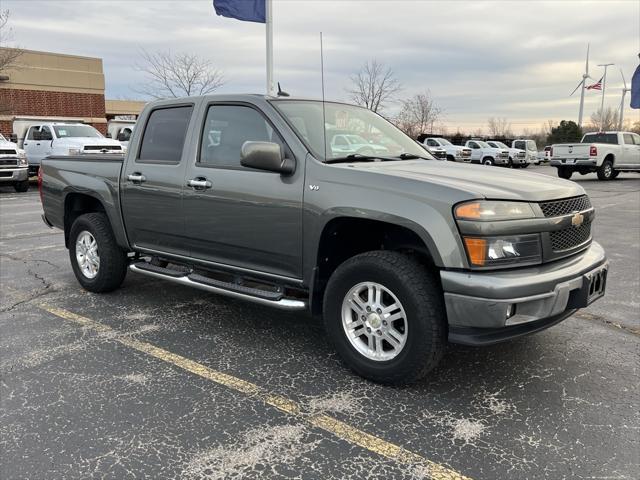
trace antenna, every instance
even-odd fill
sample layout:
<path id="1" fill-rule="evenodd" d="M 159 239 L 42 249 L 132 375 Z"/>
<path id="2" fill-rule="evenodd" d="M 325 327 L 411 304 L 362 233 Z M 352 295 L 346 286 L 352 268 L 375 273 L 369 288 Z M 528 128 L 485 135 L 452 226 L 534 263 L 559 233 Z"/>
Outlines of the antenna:
<path id="1" fill-rule="evenodd" d="M 325 98 L 324 71 L 323 52 L 323 35 L 320 31 L 320 45 L 321 67 L 321 77 L 322 99 L 322 124 L 323 132 L 324 154 L 324 159 L 326 162 L 327 156 L 327 149 L 326 126 L 326 121 Z"/>
<path id="2" fill-rule="evenodd" d="M 277 96 L 280 97 L 289 97 L 290 95 L 290 94 L 282 90 L 281 87 L 280 82 L 277 82 L 278 89 Z"/>

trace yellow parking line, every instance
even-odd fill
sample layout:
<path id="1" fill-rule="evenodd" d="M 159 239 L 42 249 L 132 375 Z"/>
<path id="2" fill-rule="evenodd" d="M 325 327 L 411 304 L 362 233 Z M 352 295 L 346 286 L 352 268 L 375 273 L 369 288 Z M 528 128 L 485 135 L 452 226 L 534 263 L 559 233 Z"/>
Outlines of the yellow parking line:
<path id="1" fill-rule="evenodd" d="M 376 436 L 360 430 L 326 414 L 305 415 L 302 407 L 294 401 L 282 396 L 274 394 L 255 384 L 225 373 L 217 371 L 194 361 L 150 344 L 122 335 L 115 329 L 88 318 L 63 309 L 47 305 L 40 305 L 40 308 L 58 317 L 91 329 L 97 332 L 110 334 L 113 340 L 138 351 L 146 354 L 225 387 L 258 399 L 267 404 L 312 426 L 325 431 L 343 440 L 401 464 L 422 469 L 425 476 L 434 480 L 472 480 L 444 465 L 431 461 L 398 445 L 386 441 Z"/>

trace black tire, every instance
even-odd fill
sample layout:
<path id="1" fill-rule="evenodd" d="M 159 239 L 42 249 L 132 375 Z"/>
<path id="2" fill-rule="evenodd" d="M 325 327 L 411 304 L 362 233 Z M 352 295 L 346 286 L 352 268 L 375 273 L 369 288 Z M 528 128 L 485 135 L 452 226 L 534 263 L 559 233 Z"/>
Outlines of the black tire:
<path id="1" fill-rule="evenodd" d="M 508 168 L 512 168 L 516 167 L 517 168 L 513 163 L 512 159 L 510 156 L 508 162 L 506 166 Z"/>
<path id="2" fill-rule="evenodd" d="M 527 163 L 523 163 L 525 164 L 521 164 L 520 167 L 522 168 L 526 168 L 531 164 Z"/>
<path id="3" fill-rule="evenodd" d="M 618 170 L 614 170 L 612 174 L 611 179 L 614 179 L 618 177 L 620 173 L 620 171 Z"/>
<path id="4" fill-rule="evenodd" d="M 401 253 L 386 251 L 372 251 L 355 256 L 341 264 L 331 276 L 324 294 L 324 322 L 328 337 L 345 364 L 358 374 L 373 381 L 388 384 L 404 384 L 416 381 L 424 376 L 438 364 L 444 352 L 447 339 L 447 323 L 441 286 L 436 276 L 412 257 Z M 408 325 L 406 342 L 395 358 L 385 361 L 371 360 L 356 350 L 347 337 L 342 322 L 342 303 L 349 290 L 360 282 L 376 282 L 393 292 L 404 308 Z"/>
<path id="5" fill-rule="evenodd" d="M 606 159 L 598 169 L 597 172 L 597 176 L 599 180 L 605 180 L 603 181 L 611 180 L 616 177 L 614 175 L 615 170 L 613 168 L 613 164 L 610 160 Z"/>
<path id="6" fill-rule="evenodd" d="M 27 192 L 29 189 L 29 183 L 28 179 L 23 181 L 14 183 L 14 188 L 16 192 L 21 192 L 19 193 Z"/>
<path id="7" fill-rule="evenodd" d="M 481 162 L 484 165 L 491 166 L 495 165 L 494 159 L 491 157 L 486 157 L 482 159 Z"/>
<path id="8" fill-rule="evenodd" d="M 446 158 L 447 161 L 455 162 L 456 161 L 454 156 L 450 155 L 447 155 Z"/>
<path id="9" fill-rule="evenodd" d="M 75 220 L 71 228 L 69 236 L 69 254 L 72 267 L 77 280 L 86 290 L 96 293 L 102 293 L 115 290 L 121 285 L 125 278 L 128 264 L 126 252 L 117 245 L 110 223 L 104 213 L 91 213 L 82 215 Z M 90 233 L 94 238 L 97 244 L 100 265 L 94 278 L 87 277 L 82 271 L 76 257 L 76 243 L 79 235 L 85 231 Z"/>
<path id="10" fill-rule="evenodd" d="M 557 170 L 558 177 L 565 179 L 570 179 L 573 173 L 573 169 L 566 167 L 558 167 Z"/>

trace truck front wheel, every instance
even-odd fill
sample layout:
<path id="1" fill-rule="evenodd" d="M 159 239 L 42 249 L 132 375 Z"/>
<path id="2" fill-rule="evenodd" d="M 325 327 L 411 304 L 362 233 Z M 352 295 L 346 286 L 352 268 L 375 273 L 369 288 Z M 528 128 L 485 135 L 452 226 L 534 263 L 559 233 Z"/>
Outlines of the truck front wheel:
<path id="1" fill-rule="evenodd" d="M 29 182 L 30 181 L 26 180 L 25 181 L 17 182 L 14 184 L 14 188 L 16 192 L 27 192 L 29 189 Z"/>
<path id="2" fill-rule="evenodd" d="M 573 169 L 566 167 L 558 167 L 557 169 L 558 177 L 565 179 L 570 179 L 573 173 Z"/>
<path id="3" fill-rule="evenodd" d="M 97 293 L 109 292 L 116 289 L 122 284 L 127 272 L 127 255 L 117 244 L 107 217 L 104 213 L 89 213 L 79 216 L 74 222 L 69 233 L 69 254 L 72 267 L 77 280 L 86 290 Z"/>
<path id="4" fill-rule="evenodd" d="M 360 375 L 373 381 L 390 384 L 403 384 L 413 382 L 424 376 L 437 365 L 443 354 L 447 337 L 447 324 L 441 288 L 436 276 L 408 254 L 386 251 L 374 251 L 361 254 L 351 258 L 338 267 L 329 280 L 324 297 L 324 321 L 329 339 L 346 365 Z"/>

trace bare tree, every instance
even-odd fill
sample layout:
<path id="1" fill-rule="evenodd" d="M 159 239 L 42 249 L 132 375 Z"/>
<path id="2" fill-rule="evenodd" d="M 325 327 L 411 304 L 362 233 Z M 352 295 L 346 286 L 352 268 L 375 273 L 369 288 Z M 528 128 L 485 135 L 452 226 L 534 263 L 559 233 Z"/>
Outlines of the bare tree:
<path id="1" fill-rule="evenodd" d="M 512 136 L 511 123 L 505 118 L 498 118 L 490 117 L 488 120 L 488 129 L 490 136 L 495 137 L 500 137 L 504 138 Z"/>
<path id="2" fill-rule="evenodd" d="M 429 91 L 414 95 L 409 99 L 403 101 L 401 110 L 395 120 L 396 125 L 408 135 L 413 138 L 417 138 L 419 134 L 433 131 L 433 124 L 438 121 L 442 113 L 442 109 L 436 105 L 431 96 Z"/>
<path id="3" fill-rule="evenodd" d="M 602 131 L 617 130 L 618 126 L 618 121 L 619 119 L 617 110 L 609 106 L 604 108 L 604 118 L 602 118 L 600 107 L 596 112 L 591 113 L 590 122 L 587 126 L 582 129 L 586 132 L 589 131 Z"/>
<path id="4" fill-rule="evenodd" d="M 140 54 L 141 60 L 135 67 L 146 75 L 147 82 L 139 87 L 137 91 L 142 94 L 157 98 L 175 98 L 185 96 L 203 95 L 213 92 L 225 83 L 224 74 L 213 66 L 212 62 L 195 54 L 185 53 L 158 52 L 152 53 L 143 49 Z"/>
<path id="5" fill-rule="evenodd" d="M 363 106 L 375 112 L 383 110 L 387 102 L 391 100 L 401 89 L 401 85 L 395 76 L 392 70 L 376 60 L 372 59 L 364 64 L 356 75 L 351 76 L 352 88 L 348 91 L 352 100 L 358 105 Z"/>
<path id="6" fill-rule="evenodd" d="M 24 52 L 19 48 L 15 48 L 8 47 L 8 44 L 13 41 L 13 29 L 9 26 L 10 10 L 0 10 L 0 72 L 4 73 L 5 71 L 15 67 L 17 61 Z"/>

